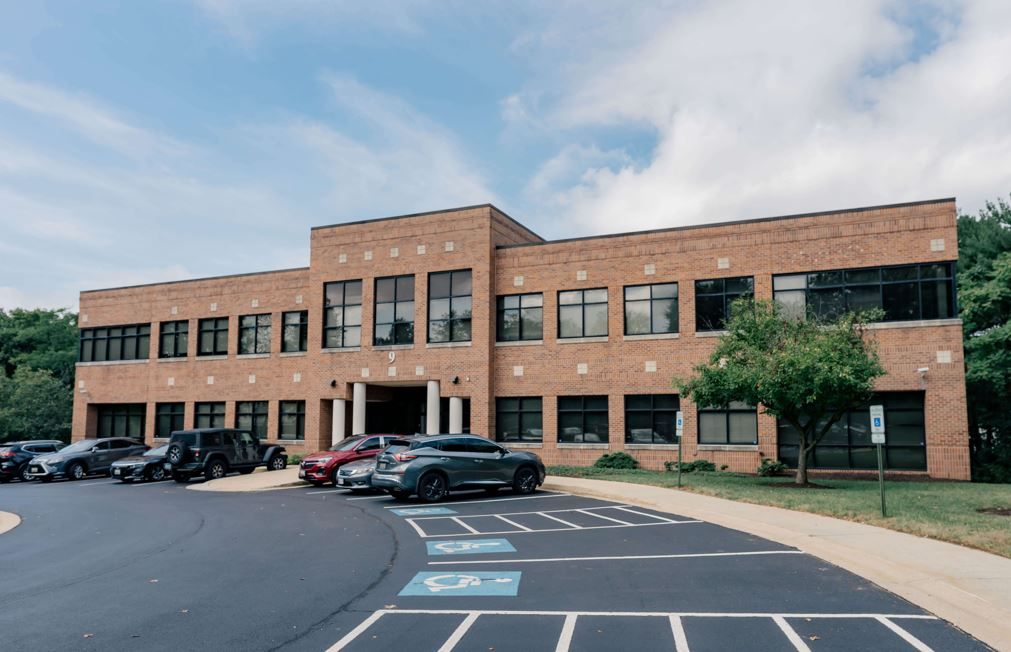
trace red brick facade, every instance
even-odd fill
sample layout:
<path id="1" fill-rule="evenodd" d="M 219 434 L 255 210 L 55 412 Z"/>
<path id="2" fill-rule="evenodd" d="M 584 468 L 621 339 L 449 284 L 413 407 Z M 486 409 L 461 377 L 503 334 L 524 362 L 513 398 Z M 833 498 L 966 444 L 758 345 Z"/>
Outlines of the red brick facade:
<path id="1" fill-rule="evenodd" d="M 312 229 L 309 268 L 81 293 L 81 328 L 151 323 L 150 358 L 143 361 L 78 363 L 73 432 L 75 439 L 98 432 L 97 405 L 121 403 L 145 404 L 147 439 L 155 432 L 155 405 L 164 402 L 185 402 L 185 426 L 193 426 L 195 401 L 225 401 L 227 425 L 233 425 L 237 401 L 269 401 L 269 433 L 277 433 L 279 400 L 305 400 L 305 442 L 286 442 L 292 452 L 311 452 L 330 444 L 333 399 L 347 399 L 347 423 L 351 423 L 352 383 L 367 383 L 369 392 L 439 380 L 441 395 L 468 398 L 471 432 L 495 435 L 495 397 L 543 396 L 543 443 L 535 446 L 547 463 L 589 464 L 604 452 L 626 450 L 652 469 L 677 456 L 675 447 L 625 444 L 624 395 L 670 393 L 673 376 L 685 376 L 714 347 L 715 339 L 695 332 L 694 280 L 753 275 L 757 298 L 772 299 L 772 274 L 956 260 L 957 246 L 954 200 L 938 201 L 600 237 L 546 242 L 490 205 Z M 884 323 L 873 330 L 887 374 L 879 382 L 880 391 L 924 390 L 928 473 L 937 478 L 969 479 L 969 462 L 961 326 L 957 319 Z M 472 335 L 469 343 L 426 344 L 428 273 L 472 269 Z M 405 346 L 372 346 L 374 278 L 402 274 L 415 275 L 414 344 Z M 660 336 L 625 336 L 622 292 L 625 285 L 676 281 L 679 286 L 679 333 Z M 338 350 L 323 350 L 323 286 L 327 281 L 363 279 L 361 346 Z M 695 406 L 681 401 L 685 422 L 684 460 L 704 458 L 738 471 L 754 471 L 762 457 L 777 457 L 776 419 L 759 414 L 757 446 L 698 446 Z M 566 342 L 556 337 L 558 290 L 608 288 L 608 337 Z M 557 444 L 556 396 L 607 395 L 610 435 L 608 444 Z M 543 292 L 543 340 L 536 343 L 496 343 L 496 295 Z M 238 316 L 270 312 L 274 316 L 269 355 L 237 356 Z M 204 358 L 196 356 L 198 319 L 229 316 L 229 354 Z M 161 360 L 158 354 L 159 322 L 189 319 L 189 356 Z M 281 354 L 282 312 L 308 310 L 308 351 Z"/>

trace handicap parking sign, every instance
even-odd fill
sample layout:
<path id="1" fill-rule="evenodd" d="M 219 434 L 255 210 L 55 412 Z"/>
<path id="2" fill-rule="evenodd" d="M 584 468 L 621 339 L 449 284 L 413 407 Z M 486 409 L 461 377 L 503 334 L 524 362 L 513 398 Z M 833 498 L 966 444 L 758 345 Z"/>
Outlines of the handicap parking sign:
<path id="1" fill-rule="evenodd" d="M 450 515 L 458 513 L 451 509 L 443 507 L 429 507 L 427 508 L 404 508 L 391 510 L 395 515 L 402 516 L 419 516 L 442 515 Z"/>
<path id="2" fill-rule="evenodd" d="M 450 597 L 479 596 L 506 596 L 513 597 L 517 595 L 522 572 L 494 572 L 468 571 L 466 572 L 420 572 L 400 591 L 399 596 L 446 596 Z"/>
<path id="3" fill-rule="evenodd" d="M 479 539 L 477 540 L 462 540 L 430 541 L 426 542 L 428 554 L 433 556 L 461 554 L 511 553 L 517 550 L 505 539 Z"/>

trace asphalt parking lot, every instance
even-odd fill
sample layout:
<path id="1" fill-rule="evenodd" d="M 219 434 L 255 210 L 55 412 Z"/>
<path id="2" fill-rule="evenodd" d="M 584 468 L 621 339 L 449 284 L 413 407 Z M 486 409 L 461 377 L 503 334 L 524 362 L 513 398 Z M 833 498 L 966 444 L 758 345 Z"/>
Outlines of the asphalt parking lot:
<path id="1" fill-rule="evenodd" d="M 172 482 L 132 486 L 96 479 L 78 483 L 7 485 L 0 489 L 0 509 L 20 513 L 23 524 L 0 538 L 3 579 L 0 589 L 0 648 L 5 650 L 232 649 L 253 650 L 692 650 L 986 650 L 983 644 L 873 584 L 797 550 L 707 523 L 613 502 L 548 492 L 531 496 L 466 494 L 433 506 L 309 487 L 243 494 L 192 492 Z"/>

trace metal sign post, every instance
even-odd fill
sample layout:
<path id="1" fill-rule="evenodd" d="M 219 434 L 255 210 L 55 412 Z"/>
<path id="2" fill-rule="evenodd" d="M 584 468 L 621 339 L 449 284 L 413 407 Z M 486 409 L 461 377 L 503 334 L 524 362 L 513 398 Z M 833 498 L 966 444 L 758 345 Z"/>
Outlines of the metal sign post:
<path id="1" fill-rule="evenodd" d="M 677 473 L 677 485 L 680 489 L 682 485 L 682 480 L 681 476 L 682 470 L 682 446 L 683 424 L 682 411 L 676 411 L 676 433 L 678 448 Z"/>
<path id="2" fill-rule="evenodd" d="M 879 488 L 880 493 L 881 513 L 882 517 L 887 517 L 886 506 L 884 476 L 884 459 L 883 446 L 885 443 L 885 418 L 883 405 L 872 405 L 870 408 L 871 432 L 872 443 L 876 445 L 877 452 Z"/>

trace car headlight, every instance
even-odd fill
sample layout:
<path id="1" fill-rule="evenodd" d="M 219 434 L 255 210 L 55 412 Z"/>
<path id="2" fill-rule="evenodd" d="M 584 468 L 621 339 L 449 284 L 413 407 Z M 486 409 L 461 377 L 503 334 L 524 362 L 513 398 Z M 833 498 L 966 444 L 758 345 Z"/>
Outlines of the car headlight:
<path id="1" fill-rule="evenodd" d="M 317 464 L 325 464 L 329 462 L 334 458 L 332 457 L 322 457 L 324 458 L 320 458 L 312 460 L 311 461 Z"/>

